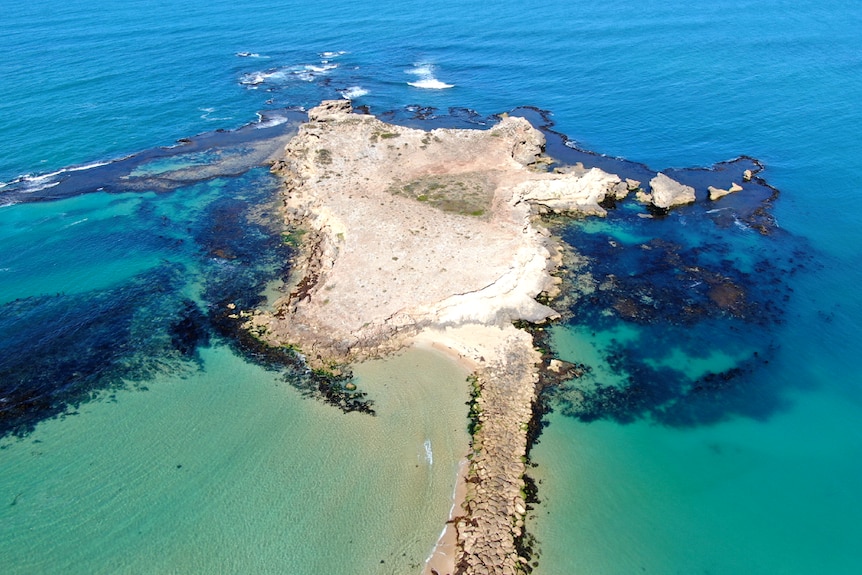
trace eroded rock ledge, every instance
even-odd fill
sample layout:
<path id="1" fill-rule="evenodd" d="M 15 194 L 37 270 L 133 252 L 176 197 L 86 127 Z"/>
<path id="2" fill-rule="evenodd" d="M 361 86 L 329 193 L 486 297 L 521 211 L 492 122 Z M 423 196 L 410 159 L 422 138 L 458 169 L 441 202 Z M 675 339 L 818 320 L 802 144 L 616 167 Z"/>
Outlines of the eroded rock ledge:
<path id="1" fill-rule="evenodd" d="M 551 275 L 562 256 L 535 214 L 549 211 L 604 215 L 601 203 L 607 198 L 620 199 L 639 185 L 596 168 L 547 171 L 548 160 L 542 156 L 545 137 L 522 118 L 506 117 L 489 130 L 437 129 L 429 132 L 386 124 L 369 115 L 354 114 L 348 101 L 328 101 L 313 109 L 272 170 L 284 178 L 284 214 L 288 226 L 301 247 L 290 294 L 275 303 L 274 312 L 250 314 L 246 327 L 270 344 L 297 346 L 314 368 L 381 355 L 420 341 L 451 351 L 474 365 L 480 392 L 464 512 L 454 519 L 459 551 L 453 566 L 458 573 L 515 573 L 523 570 L 526 560 L 518 555 L 515 542 L 522 530 L 526 504 L 523 497 L 524 458 L 541 356 L 534 349 L 531 335 L 512 326 L 518 319 L 537 324 L 558 316 L 553 309 L 536 301 L 537 295 L 555 296 L 558 280 Z"/>

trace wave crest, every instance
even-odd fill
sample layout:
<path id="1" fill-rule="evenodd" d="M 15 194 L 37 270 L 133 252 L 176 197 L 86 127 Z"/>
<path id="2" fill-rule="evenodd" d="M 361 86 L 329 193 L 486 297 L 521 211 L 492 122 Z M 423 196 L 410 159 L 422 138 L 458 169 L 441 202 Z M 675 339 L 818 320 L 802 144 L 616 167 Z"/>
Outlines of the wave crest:
<path id="1" fill-rule="evenodd" d="M 436 89 L 434 90 L 453 88 L 454 84 L 446 83 L 435 77 L 435 65 L 428 63 L 416 63 L 413 68 L 406 71 L 406 73 L 420 77 L 415 81 L 406 83 L 410 86 L 422 89 Z"/>
<path id="2" fill-rule="evenodd" d="M 349 100 L 353 100 L 361 97 L 366 95 L 370 92 L 360 86 L 352 86 L 340 91 L 341 96 L 345 99 Z"/>

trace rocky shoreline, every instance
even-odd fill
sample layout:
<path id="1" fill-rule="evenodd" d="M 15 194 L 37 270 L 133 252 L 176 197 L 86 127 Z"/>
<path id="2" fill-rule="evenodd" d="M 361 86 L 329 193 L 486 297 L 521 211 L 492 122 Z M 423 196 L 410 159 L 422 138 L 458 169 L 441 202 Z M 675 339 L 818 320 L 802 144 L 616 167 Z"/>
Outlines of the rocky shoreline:
<path id="1" fill-rule="evenodd" d="M 534 427 L 539 377 L 566 377 L 571 369 L 537 351 L 532 334 L 514 325 L 540 325 L 560 315 L 542 301 L 551 301 L 559 292 L 555 271 L 564 255 L 538 218 L 551 212 L 604 216 L 603 204 L 623 199 L 632 191 L 659 211 L 695 200 L 693 190 L 659 173 L 647 195 L 638 182 L 580 164 L 547 170 L 553 160 L 544 155 L 545 137 L 524 118 L 505 117 L 489 130 L 420 130 L 387 124 L 370 115 L 354 113 L 348 101 L 328 101 L 309 111 L 308 118 L 271 169 L 284 179 L 283 210 L 290 237 L 300 248 L 288 294 L 269 310 L 243 314 L 243 328 L 268 345 L 295 347 L 312 367 L 323 370 L 385 354 L 422 342 L 453 354 L 470 365 L 475 374 L 471 448 L 464 499 L 449 522 L 456 539 L 456 555 L 426 566 L 426 573 L 516 574 L 532 569 L 522 545 L 529 487 L 524 482 L 530 432 Z"/>

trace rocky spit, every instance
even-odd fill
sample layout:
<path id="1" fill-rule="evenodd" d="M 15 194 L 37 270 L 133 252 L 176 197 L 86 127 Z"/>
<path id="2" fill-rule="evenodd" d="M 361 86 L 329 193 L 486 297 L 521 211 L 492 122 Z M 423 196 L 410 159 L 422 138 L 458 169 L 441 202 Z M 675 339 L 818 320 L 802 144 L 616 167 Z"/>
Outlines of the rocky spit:
<path id="1" fill-rule="evenodd" d="M 427 565 L 426 573 L 511 574 L 528 571 L 527 558 L 519 556 L 517 541 L 522 536 L 526 509 L 524 477 L 528 435 L 543 358 L 534 348 L 532 336 L 512 325 L 519 320 L 539 325 L 559 315 L 535 299 L 555 297 L 559 280 L 552 275 L 563 257 L 557 243 L 541 225 L 540 214 L 568 212 L 602 216 L 605 198 L 620 199 L 636 189 L 650 202 L 637 183 L 599 170 L 572 166 L 548 172 L 549 159 L 543 155 L 545 136 L 522 118 L 506 117 L 488 130 L 439 129 L 426 131 L 387 124 L 370 115 L 354 113 L 348 101 L 326 101 L 314 109 L 271 169 L 284 179 L 283 207 L 288 239 L 300 247 L 288 293 L 269 310 L 244 311 L 247 330 L 268 344 L 298 348 L 311 367 L 327 369 L 393 352 L 410 345 L 429 345 L 447 351 L 470 365 L 475 374 L 474 430 L 463 500 L 451 517 L 449 529 L 455 531 L 455 548 L 445 561 Z M 688 192 L 660 176 L 654 193 L 663 207 L 689 201 Z"/>
<path id="2" fill-rule="evenodd" d="M 473 438 L 473 455 L 467 481 L 469 488 L 462 515 L 454 520 L 461 549 L 455 572 L 482 574 L 497 573 L 511 575 L 522 572 L 529 560 L 519 555 L 515 540 L 522 536 L 527 505 L 524 495 L 524 480 L 527 440 L 526 427 L 532 416 L 532 407 L 536 399 L 537 366 L 542 358 L 531 347 L 531 338 L 512 337 L 505 341 L 493 359 L 478 371 L 476 384 L 479 388 L 479 396 L 476 401 L 477 423 Z"/>

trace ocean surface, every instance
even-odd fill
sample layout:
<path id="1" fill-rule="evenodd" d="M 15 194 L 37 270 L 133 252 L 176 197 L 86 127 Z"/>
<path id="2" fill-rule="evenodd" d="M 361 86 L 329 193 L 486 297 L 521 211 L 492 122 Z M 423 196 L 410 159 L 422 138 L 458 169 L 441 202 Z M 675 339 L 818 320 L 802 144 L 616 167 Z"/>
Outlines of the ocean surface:
<path id="1" fill-rule="evenodd" d="M 400 121 L 486 125 L 486 117 L 525 105 L 547 111 L 563 148 L 595 151 L 595 163 L 627 158 L 636 172 L 710 166 L 745 154 L 763 163 L 762 179 L 779 192 L 758 211 L 744 199 L 678 210 L 654 221 L 639 217 L 639 208 L 621 204 L 603 220 L 558 222 L 560 236 L 583 254 L 578 283 L 562 302 L 568 318 L 553 328 L 549 344 L 561 358 L 583 365 L 583 377 L 546 393 L 546 425 L 531 455 L 539 491 L 528 522 L 537 574 L 759 574 L 858 573 L 862 567 L 862 370 L 856 362 L 862 343 L 862 226 L 853 204 L 862 167 L 862 6 L 858 2 L 797 0 L 578 3 L 550 0 L 532 9 L 513 2 L 285 3 L 187 2 L 18 0 L 4 5 L 0 52 L 0 556 L 2 573 L 419 573 L 448 515 L 456 471 L 467 441 L 465 372 L 444 357 L 420 349 L 355 368 L 356 395 L 291 364 L 262 357 L 236 339 L 228 310 L 278 298 L 294 241 L 280 231 L 274 205 L 279 185 L 260 164 L 293 131 L 302 109 L 339 96 Z M 680 177 L 709 178 L 730 172 L 677 171 Z M 370 405 L 376 415 L 341 408 Z"/>

